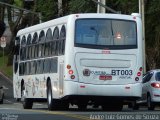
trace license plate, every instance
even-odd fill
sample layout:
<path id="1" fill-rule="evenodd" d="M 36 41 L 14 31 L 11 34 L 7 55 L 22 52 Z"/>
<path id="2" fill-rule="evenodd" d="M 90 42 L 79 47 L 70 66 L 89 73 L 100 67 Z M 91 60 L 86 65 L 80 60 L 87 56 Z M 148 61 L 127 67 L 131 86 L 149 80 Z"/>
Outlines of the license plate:
<path id="1" fill-rule="evenodd" d="M 110 76 L 100 75 L 99 78 L 99 80 L 112 80 L 112 76 Z"/>

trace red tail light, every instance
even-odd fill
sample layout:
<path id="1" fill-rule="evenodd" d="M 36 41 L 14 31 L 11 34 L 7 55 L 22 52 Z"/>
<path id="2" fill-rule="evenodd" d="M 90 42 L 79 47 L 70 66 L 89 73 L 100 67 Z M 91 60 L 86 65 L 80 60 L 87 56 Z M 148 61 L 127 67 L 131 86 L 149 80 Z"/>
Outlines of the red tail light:
<path id="1" fill-rule="evenodd" d="M 151 86 L 155 88 L 160 88 L 160 83 L 151 83 Z"/>
<path id="2" fill-rule="evenodd" d="M 141 76 L 141 72 L 139 72 L 138 71 L 137 76 Z"/>
<path id="3" fill-rule="evenodd" d="M 74 73 L 73 70 L 69 70 L 69 74 L 72 75 Z"/>
<path id="4" fill-rule="evenodd" d="M 141 67 L 140 66 L 139 71 L 142 71 L 144 69 Z"/>

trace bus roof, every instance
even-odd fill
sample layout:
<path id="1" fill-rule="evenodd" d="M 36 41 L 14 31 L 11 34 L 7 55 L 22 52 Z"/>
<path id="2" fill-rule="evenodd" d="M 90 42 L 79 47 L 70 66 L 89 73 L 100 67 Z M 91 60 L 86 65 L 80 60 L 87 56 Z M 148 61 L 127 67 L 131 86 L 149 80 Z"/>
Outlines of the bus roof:
<path id="1" fill-rule="evenodd" d="M 136 14 L 131 15 L 117 14 L 110 14 L 106 13 L 108 14 L 100 13 L 86 13 L 82 14 L 83 13 L 79 14 L 73 14 L 66 16 L 58 18 L 42 23 L 29 27 L 22 29 L 18 31 L 17 36 L 23 35 L 28 33 L 32 33 L 32 32 L 41 30 L 46 28 L 53 27 L 55 25 L 63 24 L 67 23 L 67 22 L 69 18 L 73 19 L 84 18 L 103 18 L 118 19 L 122 19 L 133 20 L 133 16 L 136 15 L 136 17 L 140 17 Z"/>

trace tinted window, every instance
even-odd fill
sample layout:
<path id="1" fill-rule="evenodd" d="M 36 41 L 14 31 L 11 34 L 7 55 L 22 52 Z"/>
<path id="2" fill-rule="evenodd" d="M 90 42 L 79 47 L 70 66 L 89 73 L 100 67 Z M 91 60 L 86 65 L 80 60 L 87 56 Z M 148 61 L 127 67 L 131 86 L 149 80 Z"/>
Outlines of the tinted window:
<path id="1" fill-rule="evenodd" d="M 32 61 L 31 64 L 31 69 L 30 74 L 35 74 L 36 72 L 37 66 L 36 61 Z"/>
<path id="2" fill-rule="evenodd" d="M 47 31 L 46 35 L 46 39 L 45 50 L 45 56 L 47 56 L 51 55 L 51 49 L 52 45 L 51 47 L 52 43 L 51 42 L 53 38 L 51 29 L 49 28 Z"/>
<path id="3" fill-rule="evenodd" d="M 32 63 L 28 62 L 26 64 L 26 73 L 27 75 L 31 74 L 31 64 Z"/>
<path id="4" fill-rule="evenodd" d="M 64 24 L 61 29 L 60 35 L 60 39 L 65 39 L 66 35 L 66 30 Z"/>
<path id="5" fill-rule="evenodd" d="M 159 81 L 160 81 L 160 72 L 157 72 L 155 76 L 156 80 Z"/>
<path id="6" fill-rule="evenodd" d="M 150 80 L 152 77 L 153 76 L 153 72 L 149 72 L 143 77 L 143 81 L 141 82 L 145 83 L 149 81 L 150 81 Z"/>
<path id="7" fill-rule="evenodd" d="M 27 37 L 23 36 L 21 42 L 22 47 L 25 47 L 26 43 L 26 38 Z"/>
<path id="8" fill-rule="evenodd" d="M 57 73 L 57 68 L 58 70 L 57 66 L 58 62 L 57 58 L 54 58 L 49 61 L 51 62 L 50 65 L 51 67 L 50 72 L 53 73 Z"/>
<path id="9" fill-rule="evenodd" d="M 59 52 L 60 54 L 64 54 L 65 46 L 66 32 L 65 26 L 63 25 L 61 29 L 60 36 L 60 41 Z"/>
<path id="10" fill-rule="evenodd" d="M 39 43 L 45 42 L 45 32 L 43 31 L 41 31 L 39 37 Z"/>
<path id="11" fill-rule="evenodd" d="M 59 31 L 58 27 L 55 27 L 53 34 L 53 40 L 58 40 L 59 38 Z"/>
<path id="12" fill-rule="evenodd" d="M 19 75 L 23 75 L 23 70 L 24 72 L 23 67 L 24 69 L 23 64 L 24 63 L 20 63 L 19 68 Z"/>
<path id="13" fill-rule="evenodd" d="M 32 52 L 31 57 L 34 58 L 35 58 L 35 50 L 36 52 L 35 46 L 37 45 L 32 45 Z"/>
<path id="14" fill-rule="evenodd" d="M 44 60 L 38 60 L 37 63 L 37 72 L 38 74 L 42 74 L 43 72 L 43 66 Z"/>
<path id="15" fill-rule="evenodd" d="M 44 71 L 42 72 L 46 73 L 49 73 L 50 71 L 50 59 L 46 59 L 45 61 L 44 59 Z"/>
<path id="16" fill-rule="evenodd" d="M 99 48 L 120 49 L 137 48 L 137 41 L 136 26 L 136 22 L 132 21 L 116 20 L 98 19 L 80 19 L 76 21 L 76 25 L 75 42 L 75 46 L 80 47 Z"/>
<path id="17" fill-rule="evenodd" d="M 26 47 L 22 47 L 20 51 L 20 58 L 21 60 L 25 60 L 26 58 Z"/>
<path id="18" fill-rule="evenodd" d="M 52 36 L 52 32 L 50 28 L 47 30 L 46 37 L 46 41 L 51 41 L 53 39 Z"/>
<path id="19" fill-rule="evenodd" d="M 32 43 L 35 44 L 38 42 L 38 35 L 36 31 L 33 36 L 33 38 Z"/>
<path id="20" fill-rule="evenodd" d="M 30 33 L 27 38 L 27 45 L 30 45 L 31 44 L 31 40 L 32 38 Z"/>
<path id="21" fill-rule="evenodd" d="M 45 39 L 45 35 L 44 31 L 41 31 L 39 36 L 39 40 L 38 53 L 38 57 L 43 57 L 44 56 L 45 48 L 45 43 L 44 45 Z"/>
<path id="22" fill-rule="evenodd" d="M 53 34 L 53 39 L 51 47 L 52 45 L 52 55 L 58 55 L 58 50 L 59 42 L 58 44 L 59 36 L 59 31 L 58 27 L 55 27 Z"/>

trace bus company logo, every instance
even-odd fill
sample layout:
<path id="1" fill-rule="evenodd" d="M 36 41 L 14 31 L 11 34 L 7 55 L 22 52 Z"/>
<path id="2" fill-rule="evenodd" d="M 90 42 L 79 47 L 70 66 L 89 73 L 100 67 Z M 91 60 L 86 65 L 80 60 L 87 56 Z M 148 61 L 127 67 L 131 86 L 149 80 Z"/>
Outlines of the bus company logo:
<path id="1" fill-rule="evenodd" d="M 86 76 L 90 76 L 91 71 L 88 69 L 84 69 L 83 71 L 83 75 Z"/>

